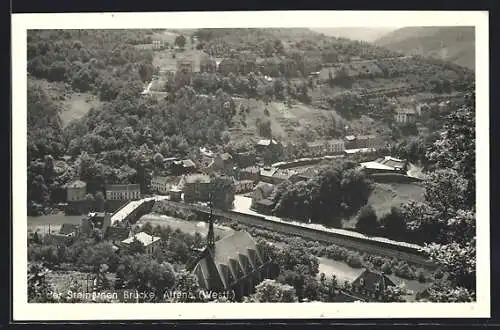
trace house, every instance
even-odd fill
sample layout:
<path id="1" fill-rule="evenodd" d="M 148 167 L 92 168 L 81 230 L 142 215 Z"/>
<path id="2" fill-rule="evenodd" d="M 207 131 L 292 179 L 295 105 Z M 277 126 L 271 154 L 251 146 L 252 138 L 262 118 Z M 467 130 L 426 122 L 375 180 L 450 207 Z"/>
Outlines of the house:
<path id="1" fill-rule="evenodd" d="M 191 59 L 187 58 L 185 58 L 177 60 L 177 72 L 190 73 L 194 72 L 195 70 L 195 61 Z"/>
<path id="2" fill-rule="evenodd" d="M 278 142 L 276 140 L 272 139 L 262 139 L 258 141 L 255 147 L 257 152 L 260 153 L 262 153 L 274 147 L 278 146 Z"/>
<path id="3" fill-rule="evenodd" d="M 264 214 L 271 214 L 273 209 L 275 205 L 274 201 L 273 201 L 269 199 L 265 198 L 266 199 L 262 199 L 255 202 L 253 208 L 257 212 Z"/>
<path id="4" fill-rule="evenodd" d="M 87 192 L 87 187 L 86 183 L 80 180 L 76 180 L 66 185 L 66 189 L 67 201 L 70 202 L 79 202 L 85 200 L 85 199 Z"/>
<path id="5" fill-rule="evenodd" d="M 234 163 L 238 166 L 242 168 L 250 167 L 256 163 L 256 154 L 253 152 L 235 152 L 237 153 L 233 153 L 233 157 Z"/>
<path id="6" fill-rule="evenodd" d="M 160 243 L 161 241 L 160 237 L 158 237 L 152 236 L 144 232 L 139 232 L 141 233 L 138 233 L 133 236 L 129 237 L 122 241 L 121 240 L 121 245 L 125 248 L 127 248 L 132 243 L 136 240 L 142 244 L 145 248 L 146 249 L 146 253 L 151 254 L 157 249 L 160 247 Z"/>
<path id="7" fill-rule="evenodd" d="M 327 141 L 327 145 L 328 153 L 331 154 L 340 154 L 344 152 L 345 148 L 345 141 L 338 139 L 335 139 Z"/>
<path id="8" fill-rule="evenodd" d="M 326 143 L 323 141 L 315 141 L 311 142 L 308 142 L 307 145 L 309 155 L 313 157 L 317 157 L 325 155 L 327 151 Z"/>
<path id="9" fill-rule="evenodd" d="M 181 178 L 181 182 L 179 184 L 182 188 L 184 195 L 184 201 L 188 202 L 201 201 L 208 201 L 210 192 L 212 188 L 212 185 L 210 176 L 205 174 L 190 174 L 192 175 L 187 175 Z"/>
<path id="10" fill-rule="evenodd" d="M 394 115 L 396 122 L 405 124 L 408 123 L 416 123 L 417 113 L 415 109 L 409 108 L 400 108 L 395 111 L 395 115 Z"/>
<path id="11" fill-rule="evenodd" d="M 374 148 L 376 149 L 381 147 L 382 146 L 382 142 L 380 138 L 375 135 L 361 135 L 357 136 L 355 141 L 356 141 L 357 148 Z"/>
<path id="12" fill-rule="evenodd" d="M 109 200 L 133 200 L 141 198 L 140 185 L 138 184 L 113 184 L 106 186 L 106 198 Z"/>
<path id="13" fill-rule="evenodd" d="M 352 282 L 351 287 L 351 294 L 364 300 L 369 301 L 384 301 L 384 293 L 386 289 L 390 286 L 396 286 L 396 284 L 386 275 L 384 273 L 372 270 L 367 269 L 362 273 Z"/>
<path id="14" fill-rule="evenodd" d="M 173 161 L 172 166 L 172 173 L 175 175 L 180 175 L 185 174 L 192 173 L 196 171 L 196 164 L 190 159 L 185 159 L 183 160 Z"/>
<path id="15" fill-rule="evenodd" d="M 240 170 L 239 169 L 238 175 L 238 179 L 241 180 L 251 180 L 256 183 L 260 180 L 260 170 L 257 166 L 253 166 L 251 167 L 247 167 Z"/>
<path id="16" fill-rule="evenodd" d="M 157 193 L 162 194 L 168 194 L 170 186 L 170 184 L 168 178 L 169 177 L 154 175 L 151 180 L 150 190 Z"/>
<path id="17" fill-rule="evenodd" d="M 345 136 L 345 149 L 353 149 L 358 148 L 356 142 L 356 136 L 352 135 L 349 135 Z"/>
<path id="18" fill-rule="evenodd" d="M 107 229 L 104 236 L 104 239 L 111 242 L 114 245 L 118 245 L 124 240 L 130 237 L 131 235 L 131 230 L 128 228 L 113 226 L 111 226 L 107 228 Z"/>
<path id="19" fill-rule="evenodd" d="M 59 231 L 60 236 L 61 235 L 72 236 L 76 236 L 78 230 L 78 226 L 74 224 L 67 223 L 63 223 Z"/>
<path id="20" fill-rule="evenodd" d="M 275 184 L 276 179 L 277 178 L 273 177 L 277 170 L 276 168 L 269 167 L 265 167 L 260 170 L 260 175 L 259 173 L 260 179 L 263 183 L 264 182 L 271 184 Z"/>
<path id="21" fill-rule="evenodd" d="M 192 272 L 198 280 L 199 285 L 204 291 L 227 292 L 234 292 L 236 301 L 238 301 L 254 292 L 254 287 L 266 278 L 273 278 L 277 276 L 277 271 L 272 266 L 272 260 L 267 259 L 265 255 L 260 251 L 256 243 L 250 234 L 244 231 L 236 231 L 231 235 L 215 242 L 210 234 L 210 229 L 209 231 L 207 247 L 203 250 L 198 261 L 193 268 Z"/>
<path id="22" fill-rule="evenodd" d="M 235 181 L 235 193 L 238 194 L 245 193 L 253 190 L 254 185 L 254 181 L 250 180 L 241 180 L 239 181 Z"/>
<path id="23" fill-rule="evenodd" d="M 173 187 L 169 192 L 169 199 L 172 201 L 181 201 L 182 197 L 182 190 L 181 190 L 176 187 Z"/>
<path id="24" fill-rule="evenodd" d="M 217 64 L 215 60 L 208 56 L 203 56 L 205 57 L 200 58 L 200 72 L 204 72 L 213 73 L 217 71 Z"/>
<path id="25" fill-rule="evenodd" d="M 408 162 L 404 160 L 399 159 L 389 156 L 385 156 L 384 158 L 380 158 L 374 161 L 364 162 L 360 164 L 369 174 L 376 173 L 395 173 L 406 174 L 407 170 Z"/>
<path id="26" fill-rule="evenodd" d="M 85 233 L 89 233 L 96 229 L 101 230 L 102 233 L 106 233 L 107 229 L 111 226 L 111 214 L 107 212 L 91 212 L 86 216 L 81 219 L 80 232 Z"/>

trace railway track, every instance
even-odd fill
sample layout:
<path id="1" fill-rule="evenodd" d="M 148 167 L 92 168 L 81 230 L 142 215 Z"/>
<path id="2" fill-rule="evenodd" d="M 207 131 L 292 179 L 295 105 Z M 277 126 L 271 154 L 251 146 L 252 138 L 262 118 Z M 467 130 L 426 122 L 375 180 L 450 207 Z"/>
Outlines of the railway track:
<path id="1" fill-rule="evenodd" d="M 333 244 L 367 253 L 380 255 L 386 257 L 391 257 L 409 262 L 427 268 L 435 268 L 435 266 L 426 256 L 424 252 L 408 244 L 401 243 L 401 245 L 394 243 L 371 239 L 366 237 L 357 237 L 352 235 L 320 230 L 281 221 L 274 221 L 262 216 L 241 213 L 233 211 L 225 211 L 214 209 L 213 215 L 222 218 L 235 221 L 249 226 L 258 227 L 272 231 L 294 235 L 309 239 Z M 208 214 L 211 210 L 205 206 L 168 201 L 173 205 Z"/>

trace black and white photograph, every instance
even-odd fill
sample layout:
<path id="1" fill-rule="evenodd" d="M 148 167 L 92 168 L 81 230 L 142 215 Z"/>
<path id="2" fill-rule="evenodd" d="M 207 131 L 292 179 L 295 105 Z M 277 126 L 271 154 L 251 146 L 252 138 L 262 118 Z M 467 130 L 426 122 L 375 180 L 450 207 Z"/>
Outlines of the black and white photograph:
<path id="1" fill-rule="evenodd" d="M 288 12 L 45 14 L 13 15 L 13 264 L 14 317 L 23 320 L 286 318 L 445 317 L 488 317 L 490 312 L 489 271 L 489 168 L 476 172 L 476 164 L 489 164 L 488 81 L 488 12 L 405 12 L 316 13 Z"/>

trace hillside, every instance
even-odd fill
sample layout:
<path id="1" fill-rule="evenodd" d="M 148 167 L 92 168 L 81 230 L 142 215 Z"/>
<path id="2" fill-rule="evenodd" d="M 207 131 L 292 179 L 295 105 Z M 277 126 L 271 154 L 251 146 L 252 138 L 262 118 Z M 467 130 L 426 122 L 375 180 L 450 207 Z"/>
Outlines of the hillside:
<path id="1" fill-rule="evenodd" d="M 346 38 L 354 40 L 360 40 L 365 41 L 372 42 L 381 37 L 395 30 L 397 28 L 387 27 L 377 27 L 373 28 L 359 27 L 339 27 L 335 28 L 311 28 L 311 30 L 321 33 L 325 35 L 340 38 Z"/>
<path id="2" fill-rule="evenodd" d="M 459 65 L 474 69 L 475 67 L 475 32 L 473 27 L 460 27 L 405 27 L 389 33 L 376 40 L 375 44 L 385 47 L 393 51 L 402 52 L 406 54 L 416 54 L 433 57 L 453 62 Z"/>

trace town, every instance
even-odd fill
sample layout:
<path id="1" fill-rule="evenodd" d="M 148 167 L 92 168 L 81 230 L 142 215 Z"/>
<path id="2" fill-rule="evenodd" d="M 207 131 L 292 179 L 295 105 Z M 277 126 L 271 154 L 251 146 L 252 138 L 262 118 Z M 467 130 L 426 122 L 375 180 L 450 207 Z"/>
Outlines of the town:
<path id="1" fill-rule="evenodd" d="M 31 302 L 406 302 L 418 301 L 461 302 L 475 300 L 475 137 L 474 73 L 450 62 L 414 55 L 404 55 L 373 44 L 329 37 L 304 29 L 200 29 L 181 31 L 160 30 L 36 31 L 28 35 L 28 297 Z"/>

